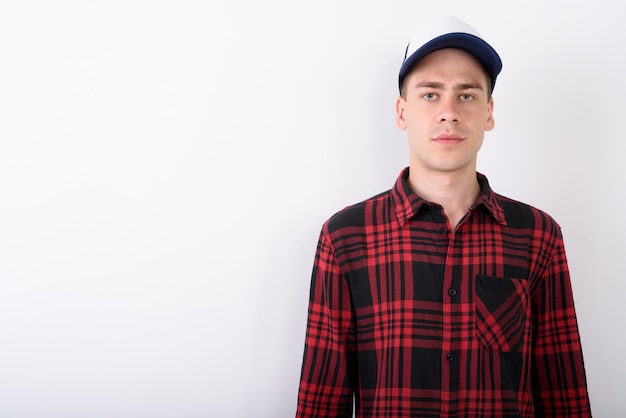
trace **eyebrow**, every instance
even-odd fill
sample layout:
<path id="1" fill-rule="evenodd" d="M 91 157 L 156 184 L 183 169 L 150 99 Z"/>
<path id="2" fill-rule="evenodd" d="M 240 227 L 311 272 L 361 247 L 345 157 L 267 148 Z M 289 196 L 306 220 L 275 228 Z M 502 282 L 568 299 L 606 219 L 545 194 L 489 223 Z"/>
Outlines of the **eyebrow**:
<path id="1" fill-rule="evenodd" d="M 418 88 L 425 88 L 444 89 L 444 84 L 439 82 L 426 81 L 418 83 L 415 87 Z M 454 86 L 454 90 L 468 90 L 472 89 L 483 90 L 483 86 L 477 83 L 462 83 Z"/>

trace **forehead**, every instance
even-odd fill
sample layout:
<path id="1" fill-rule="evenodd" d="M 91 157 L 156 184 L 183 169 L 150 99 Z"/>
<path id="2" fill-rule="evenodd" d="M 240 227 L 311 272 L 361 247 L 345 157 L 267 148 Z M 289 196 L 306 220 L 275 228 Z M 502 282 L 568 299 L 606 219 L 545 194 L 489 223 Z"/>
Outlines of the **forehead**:
<path id="1" fill-rule="evenodd" d="M 408 77 L 415 78 L 420 78 L 424 77 L 441 79 L 454 77 L 455 78 L 473 79 L 473 80 L 481 83 L 487 83 L 489 77 L 482 65 L 474 56 L 460 49 L 446 48 L 434 52 L 426 56 L 419 61 L 412 70 Z"/>

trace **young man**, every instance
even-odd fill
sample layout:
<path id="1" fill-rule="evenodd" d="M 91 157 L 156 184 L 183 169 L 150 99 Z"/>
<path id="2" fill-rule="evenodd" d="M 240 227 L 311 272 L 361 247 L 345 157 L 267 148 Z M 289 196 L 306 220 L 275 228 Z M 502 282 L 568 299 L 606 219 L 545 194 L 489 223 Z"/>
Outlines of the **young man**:
<path id="1" fill-rule="evenodd" d="M 403 170 L 391 190 L 338 212 L 323 225 L 313 268 L 307 330 L 296 417 L 351 417 L 354 406 L 357 417 L 591 417 L 583 360 L 563 240 L 558 224 L 547 213 L 492 192 L 485 176 L 476 172 L 476 158 L 486 132 L 494 127 L 492 90 L 502 66 L 498 53 L 472 28 L 453 17 L 446 17 L 409 43 L 399 76 L 400 96 L 396 102 L 397 126 L 407 132 L 409 147 L 409 167 Z"/>

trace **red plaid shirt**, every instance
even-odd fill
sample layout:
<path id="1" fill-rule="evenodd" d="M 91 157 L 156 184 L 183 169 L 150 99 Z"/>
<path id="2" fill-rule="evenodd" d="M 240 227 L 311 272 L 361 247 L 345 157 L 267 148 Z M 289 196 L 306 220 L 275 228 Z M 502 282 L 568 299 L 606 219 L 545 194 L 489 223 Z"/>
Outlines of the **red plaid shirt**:
<path id="1" fill-rule="evenodd" d="M 552 218 L 537 209 L 493 193 L 485 177 L 477 174 L 483 192 L 453 233 L 440 206 L 422 200 L 405 184 L 409 169 L 404 169 L 392 190 L 340 211 L 322 226 L 312 276 L 306 338 L 296 417 L 351 417 L 354 397 L 357 417 L 393 418 L 406 417 L 591 417 L 582 353 L 561 229 Z"/>

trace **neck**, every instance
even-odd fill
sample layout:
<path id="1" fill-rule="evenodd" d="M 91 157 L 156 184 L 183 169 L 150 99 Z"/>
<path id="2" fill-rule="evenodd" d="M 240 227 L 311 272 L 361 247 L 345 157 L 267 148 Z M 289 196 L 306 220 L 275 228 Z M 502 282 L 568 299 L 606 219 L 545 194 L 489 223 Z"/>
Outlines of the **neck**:
<path id="1" fill-rule="evenodd" d="M 458 223 L 468 211 L 480 194 L 480 186 L 477 179 L 475 167 L 470 167 L 464 171 L 456 172 L 437 172 L 426 170 L 422 170 L 417 167 L 411 166 L 409 173 L 408 183 L 412 190 L 422 198 L 430 202 L 438 204 L 442 206 L 453 231 Z"/>

